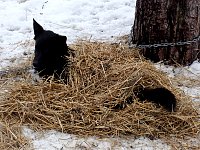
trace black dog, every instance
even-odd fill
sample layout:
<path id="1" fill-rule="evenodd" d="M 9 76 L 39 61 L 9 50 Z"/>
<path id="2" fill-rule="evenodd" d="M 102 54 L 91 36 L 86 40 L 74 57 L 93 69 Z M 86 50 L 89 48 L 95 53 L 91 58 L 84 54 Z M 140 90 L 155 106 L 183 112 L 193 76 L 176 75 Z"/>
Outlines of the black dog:
<path id="1" fill-rule="evenodd" d="M 54 75 L 55 78 L 59 79 L 64 78 L 66 79 L 66 70 L 68 67 L 69 63 L 69 59 L 66 57 L 70 55 L 69 53 L 69 49 L 66 43 L 67 37 L 65 36 L 59 35 L 51 31 L 44 30 L 42 26 L 40 25 L 33 19 L 33 24 L 34 32 L 35 38 L 34 36 L 35 44 L 35 56 L 33 60 L 33 65 L 34 69 L 38 72 L 40 77 L 46 77 Z"/>
<path id="2" fill-rule="evenodd" d="M 68 47 L 66 43 L 67 38 L 68 37 L 59 35 L 51 31 L 47 31 L 33 19 L 33 24 L 35 37 L 34 38 L 36 43 L 35 44 L 35 56 L 33 61 L 33 65 L 36 71 L 38 71 L 39 75 L 43 77 L 46 77 L 54 75 L 55 77 L 60 79 L 64 79 L 65 84 L 67 80 L 65 80 L 67 76 L 66 74 L 67 70 L 65 69 L 69 69 L 69 59 L 66 57 L 70 55 L 70 54 L 72 50 Z M 153 102 L 157 104 L 159 104 L 169 111 L 174 111 L 176 107 L 176 99 L 174 95 L 168 90 L 165 88 L 148 89 L 144 88 L 141 88 L 136 91 L 133 91 L 134 95 L 138 97 L 140 101 L 144 101 L 145 100 Z M 116 105 L 113 109 L 123 109 L 126 104 L 130 104 L 133 103 L 133 96 L 131 96 L 126 99 L 126 101 Z"/>

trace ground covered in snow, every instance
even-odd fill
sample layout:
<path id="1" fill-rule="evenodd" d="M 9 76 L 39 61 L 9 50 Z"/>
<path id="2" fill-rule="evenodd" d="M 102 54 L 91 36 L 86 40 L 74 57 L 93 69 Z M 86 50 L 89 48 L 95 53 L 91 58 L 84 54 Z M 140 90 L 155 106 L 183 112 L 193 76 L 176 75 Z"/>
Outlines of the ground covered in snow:
<path id="1" fill-rule="evenodd" d="M 15 67 L 27 60 L 32 56 L 34 49 L 32 19 L 34 18 L 46 29 L 52 30 L 55 32 L 68 37 L 68 43 L 72 43 L 80 38 L 84 38 L 96 40 L 105 40 L 113 41 L 117 37 L 129 34 L 134 20 L 135 0 L 57 0 L 0 0 L 0 71 L 4 70 L 9 67 Z M 115 138 L 99 139 L 94 137 L 80 138 L 73 135 L 55 132 L 56 131 L 51 131 L 44 133 L 36 133 L 24 127 L 24 134 L 31 139 L 34 149 L 38 150 L 53 149 L 51 150 L 64 149 L 135 149 L 171 149 L 163 140 L 151 140 L 142 137 L 137 139 L 131 138 L 127 139 L 121 138 Z M 200 75 L 200 62 L 195 62 L 189 67 L 181 68 L 176 68 L 165 66 L 158 64 L 156 66 L 165 72 L 171 77 L 177 80 L 181 78 L 185 78 L 184 82 L 180 83 L 176 82 L 178 86 L 184 90 L 187 94 L 192 96 L 195 102 L 199 102 L 200 98 L 200 81 L 198 80 Z M 195 80 L 194 84 L 190 83 Z"/>
<path id="2" fill-rule="evenodd" d="M 111 40 L 118 36 L 126 34 L 130 32 L 130 28 L 133 23 L 134 11 L 135 5 L 135 1 L 127 0 L 120 1 L 120 0 L 76 0 L 32 0 L 0 0 L 0 17 L 1 21 L 0 28 L 0 69 L 10 65 L 12 65 L 8 62 L 12 59 L 13 63 L 18 60 L 14 59 L 24 57 L 24 52 L 28 53 L 32 53 L 35 47 L 31 46 L 32 50 L 27 52 L 27 50 L 22 47 L 22 43 L 33 39 L 32 21 L 33 17 L 38 22 L 46 29 L 52 30 L 55 32 L 68 37 L 68 43 L 72 43 L 79 38 L 88 38 L 104 40 Z"/>

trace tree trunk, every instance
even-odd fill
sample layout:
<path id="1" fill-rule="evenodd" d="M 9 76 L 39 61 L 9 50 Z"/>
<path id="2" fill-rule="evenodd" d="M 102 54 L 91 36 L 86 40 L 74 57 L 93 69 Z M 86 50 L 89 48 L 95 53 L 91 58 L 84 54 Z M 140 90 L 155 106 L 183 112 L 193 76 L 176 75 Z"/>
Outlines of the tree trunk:
<path id="1" fill-rule="evenodd" d="M 199 52 L 200 40 L 200 0 L 137 0 L 134 25 L 133 25 L 131 33 L 131 39 L 130 43 L 137 46 L 142 49 L 141 52 L 144 56 L 154 62 L 163 61 L 169 64 L 180 63 L 178 64 L 187 65 L 191 64 L 195 60 L 197 60 L 200 56 Z"/>

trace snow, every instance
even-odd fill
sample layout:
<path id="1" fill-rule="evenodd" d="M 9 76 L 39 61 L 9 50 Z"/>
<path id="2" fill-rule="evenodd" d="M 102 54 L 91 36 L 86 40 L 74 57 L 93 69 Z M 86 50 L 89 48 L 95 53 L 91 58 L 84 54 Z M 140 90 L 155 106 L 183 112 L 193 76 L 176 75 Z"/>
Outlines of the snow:
<path id="1" fill-rule="evenodd" d="M 115 37 L 129 33 L 131 25 L 133 24 L 134 11 L 135 5 L 135 1 L 127 0 L 120 1 L 120 0 L 76 0 L 32 0 L 0 0 L 0 16 L 1 20 L 0 29 L 1 29 L 0 34 L 0 69 L 5 68 L 11 64 L 6 59 L 19 58 L 23 57 L 22 52 L 23 54 L 24 49 L 20 47 L 19 43 L 25 40 L 30 40 L 33 38 L 32 21 L 33 17 L 38 22 L 46 29 L 51 30 L 62 35 L 66 35 L 68 38 L 68 43 L 72 43 L 79 38 L 88 38 L 104 40 L 111 40 Z M 20 49 L 12 51 L 16 45 L 20 48 Z"/>
<path id="2" fill-rule="evenodd" d="M 170 146 L 158 139 L 156 140 L 150 140 L 146 138 L 142 137 L 138 138 L 139 139 L 131 138 L 127 139 L 119 138 L 106 138 L 100 139 L 95 137 L 91 137 L 81 138 L 74 135 L 66 134 L 54 131 L 50 131 L 45 133 L 36 133 L 31 130 L 27 128 L 24 128 L 24 132 L 26 136 L 30 138 L 33 142 L 33 145 L 35 149 L 40 150 L 47 150 L 45 149 L 52 150 L 56 150 L 61 149 L 65 150 L 90 149 L 107 150 L 111 149 L 122 150 L 120 149 L 126 150 L 130 149 L 139 150 L 170 150 Z"/>
<path id="3" fill-rule="evenodd" d="M 52 30 L 55 32 L 68 37 L 68 44 L 71 43 L 80 38 L 90 38 L 94 40 L 107 40 L 111 41 L 119 36 L 129 34 L 132 26 L 133 25 L 136 0 L 0 0 L 0 70 L 4 70 L 9 67 L 18 65 L 33 55 L 34 45 L 32 23 L 32 19 L 35 18 L 45 29 Z M 161 150 L 161 149 L 166 150 L 171 148 L 166 143 L 159 139 L 155 140 L 150 140 L 146 138 L 142 137 L 135 139 L 134 137 L 126 139 L 122 138 L 109 138 L 99 139 L 96 137 L 81 138 L 74 135 L 61 133 L 60 132 L 52 131 L 41 133 L 37 133 L 25 127 L 24 127 L 23 132 L 26 137 L 31 139 L 34 150 L 55 150 L 60 149 L 64 150 L 73 149 L 119 149 L 152 150 L 156 149 Z M 159 64 L 155 64 L 156 67 L 164 71 L 171 77 L 183 76 L 198 79 L 200 75 L 200 63 L 196 60 L 191 66 L 183 68 L 177 68 L 166 66 Z M 200 85 L 198 86 L 184 86 L 180 87 L 188 94 L 192 96 L 194 101 L 199 101 L 200 94 Z"/>
<path id="4" fill-rule="evenodd" d="M 198 61 L 194 61 L 193 63 L 189 68 L 189 70 L 195 74 L 197 76 L 199 76 L 200 74 L 200 66 Z"/>

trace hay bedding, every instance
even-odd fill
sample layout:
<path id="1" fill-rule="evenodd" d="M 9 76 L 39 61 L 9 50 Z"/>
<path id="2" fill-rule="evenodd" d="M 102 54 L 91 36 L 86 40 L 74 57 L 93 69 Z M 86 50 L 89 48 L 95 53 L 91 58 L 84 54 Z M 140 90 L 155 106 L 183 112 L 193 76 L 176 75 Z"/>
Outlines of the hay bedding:
<path id="1" fill-rule="evenodd" d="M 122 45 L 82 41 L 80 41 L 72 46 L 75 51 L 77 57 L 71 58 L 71 67 L 68 85 L 52 81 L 48 82 L 40 82 L 34 83 L 30 82 L 30 76 L 25 80 L 15 81 L 10 88 L 10 94 L 4 100 L 0 102 L 1 120 L 2 124 L 9 124 L 26 125 L 36 130 L 53 129 L 64 132 L 87 136 L 88 135 L 104 136 L 117 135 L 128 135 L 158 137 L 168 136 L 183 137 L 196 135 L 200 129 L 199 115 L 188 98 L 184 93 L 174 88 L 166 75 L 155 69 L 152 64 L 142 59 L 136 50 L 130 50 Z M 164 87 L 172 91 L 176 96 L 178 102 L 177 111 L 171 113 L 164 110 L 163 108 L 149 102 L 140 103 L 135 96 L 133 104 L 127 104 L 122 110 L 116 110 L 110 109 L 122 102 L 136 91 L 140 86 L 153 88 L 158 87 Z"/>

